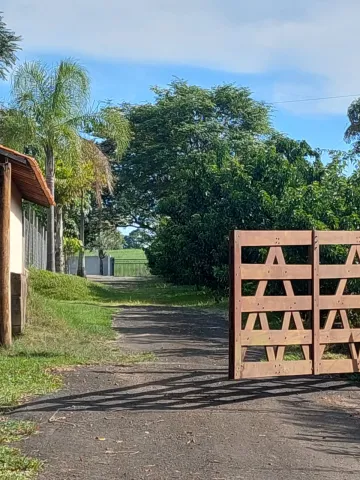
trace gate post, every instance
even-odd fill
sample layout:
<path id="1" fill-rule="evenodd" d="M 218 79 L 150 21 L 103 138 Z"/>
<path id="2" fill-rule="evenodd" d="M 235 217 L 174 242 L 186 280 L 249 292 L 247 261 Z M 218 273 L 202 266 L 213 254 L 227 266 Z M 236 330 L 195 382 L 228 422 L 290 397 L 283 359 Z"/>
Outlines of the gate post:
<path id="1" fill-rule="evenodd" d="M 229 264 L 229 277 L 230 285 L 229 308 L 229 379 L 236 380 L 241 378 L 241 366 L 242 362 L 241 343 L 242 314 L 241 307 L 242 284 L 241 279 L 241 244 L 240 246 L 238 231 L 232 231 L 230 235 Z"/>
<path id="2" fill-rule="evenodd" d="M 313 374 L 317 376 L 320 372 L 320 311 L 319 307 L 320 285 L 319 273 L 320 253 L 320 248 L 317 231 L 313 229 L 312 242 L 312 321 L 313 343 L 313 354 L 312 358 L 313 362 Z"/>

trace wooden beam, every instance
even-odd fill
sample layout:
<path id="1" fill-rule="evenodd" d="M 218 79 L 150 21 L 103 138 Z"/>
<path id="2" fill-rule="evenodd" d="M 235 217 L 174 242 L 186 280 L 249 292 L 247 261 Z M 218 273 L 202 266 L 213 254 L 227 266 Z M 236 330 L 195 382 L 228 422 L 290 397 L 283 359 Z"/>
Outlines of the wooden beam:
<path id="1" fill-rule="evenodd" d="M 320 282 L 319 275 L 320 253 L 320 246 L 317 231 L 313 230 L 312 255 L 312 277 L 313 281 L 312 296 L 312 320 L 313 342 L 313 375 L 319 375 L 319 363 L 321 358 L 320 339 Z"/>
<path id="2" fill-rule="evenodd" d="M 306 311 L 312 309 L 312 296 L 295 296 L 291 297 L 287 296 L 266 296 L 262 297 L 250 296 L 242 296 L 242 312 L 264 312 L 287 311 Z"/>
<path id="3" fill-rule="evenodd" d="M 353 343 L 360 342 L 360 328 L 356 328 L 352 329 L 345 328 L 343 329 L 336 329 L 326 330 L 320 329 L 320 344 L 337 344 L 342 343 L 340 344 Z"/>
<path id="4" fill-rule="evenodd" d="M 250 331 L 244 330 L 242 333 L 242 346 L 275 346 L 298 345 L 312 345 L 312 330 L 254 330 Z"/>
<path id="5" fill-rule="evenodd" d="M 321 245 L 335 245 L 339 244 L 339 245 L 343 244 L 358 245 L 360 244 L 360 231 L 317 231 L 320 246 Z"/>
<path id="6" fill-rule="evenodd" d="M 360 295 L 321 295 L 320 298 L 320 310 L 332 310 L 336 312 L 336 310 L 347 309 L 360 309 Z"/>
<path id="7" fill-rule="evenodd" d="M 319 366 L 319 373 L 322 374 L 348 373 L 360 372 L 360 360 L 346 359 L 340 359 L 324 360 L 322 359 Z"/>
<path id="8" fill-rule="evenodd" d="M 312 233 L 310 230 L 306 231 L 268 231 L 263 230 L 252 231 L 238 231 L 240 239 L 241 246 L 259 246 L 257 247 L 266 246 L 270 247 L 273 246 L 288 246 L 311 245 L 312 239 Z"/>
<path id="9" fill-rule="evenodd" d="M 230 287 L 229 310 L 229 379 L 233 380 L 240 379 L 242 354 L 241 349 L 242 312 L 242 306 L 241 297 L 242 293 L 241 272 L 241 245 L 240 245 L 237 231 L 232 231 L 230 237 L 229 269 L 230 277 Z"/>
<path id="10" fill-rule="evenodd" d="M 307 280 L 311 279 L 312 273 L 311 265 L 276 265 L 254 264 L 242 264 L 241 269 L 242 280 L 291 280 L 295 279 L 300 280 Z"/>
<path id="11" fill-rule="evenodd" d="M 281 375 L 282 376 L 303 375 L 312 374 L 312 360 L 297 360 L 297 361 L 253 362 L 243 362 L 242 367 L 241 378 L 253 378 L 272 377 Z"/>
<path id="12" fill-rule="evenodd" d="M 7 347 L 11 346 L 12 340 L 11 324 L 10 283 L 10 221 L 11 199 L 11 164 L 6 161 L 1 161 L 0 164 L 0 345 Z"/>
<path id="13" fill-rule="evenodd" d="M 335 279 L 356 278 L 360 278 L 360 264 L 355 264 L 351 265 L 320 265 L 319 273 L 321 279 Z"/>

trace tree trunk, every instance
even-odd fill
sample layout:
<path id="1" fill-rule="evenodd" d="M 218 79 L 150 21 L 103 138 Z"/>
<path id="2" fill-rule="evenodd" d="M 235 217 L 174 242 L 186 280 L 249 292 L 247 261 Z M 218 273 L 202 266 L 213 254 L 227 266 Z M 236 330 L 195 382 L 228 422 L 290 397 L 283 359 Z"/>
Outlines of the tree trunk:
<path id="1" fill-rule="evenodd" d="M 99 249 L 98 256 L 99 254 L 100 264 L 100 275 L 103 276 L 104 268 L 103 262 L 105 257 L 103 249 Z"/>
<path id="2" fill-rule="evenodd" d="M 78 268 L 77 275 L 81 277 L 85 277 L 86 276 L 85 267 L 85 233 L 85 224 L 84 203 L 83 197 L 82 195 L 81 203 L 80 224 L 79 228 L 80 240 L 82 242 L 83 248 L 79 251 Z"/>
<path id="3" fill-rule="evenodd" d="M 64 273 L 64 263 L 63 240 L 63 206 L 58 204 L 55 208 L 56 214 L 56 222 L 55 245 L 55 260 L 56 272 L 60 273 Z"/>
<path id="4" fill-rule="evenodd" d="M 47 270 L 55 272 L 55 210 L 54 206 L 50 206 L 48 210 L 47 215 Z M 53 196 L 55 191 L 54 187 L 55 177 L 55 164 L 53 151 L 51 147 L 47 147 L 46 150 L 46 164 L 45 168 L 46 172 L 46 181 L 50 191 Z"/>

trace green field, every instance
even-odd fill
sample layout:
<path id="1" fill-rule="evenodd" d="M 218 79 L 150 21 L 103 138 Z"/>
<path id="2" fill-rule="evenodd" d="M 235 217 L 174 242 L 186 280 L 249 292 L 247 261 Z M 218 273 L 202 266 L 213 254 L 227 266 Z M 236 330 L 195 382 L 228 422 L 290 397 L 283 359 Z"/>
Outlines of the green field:
<path id="1" fill-rule="evenodd" d="M 123 249 L 119 250 L 109 250 L 105 253 L 110 256 L 116 259 L 127 259 L 146 260 L 146 256 L 144 251 L 141 249 Z M 90 256 L 88 255 L 94 256 L 98 254 L 97 251 L 86 251 L 86 255 Z"/>
<path id="2" fill-rule="evenodd" d="M 114 272 L 114 277 L 142 277 L 149 276 L 150 272 L 148 268 L 148 264 L 145 253 L 142 249 L 123 249 L 119 250 L 111 250 L 107 251 L 107 254 L 115 259 Z M 97 251 L 90 252 L 90 251 L 85 253 L 92 256 L 97 255 Z"/>

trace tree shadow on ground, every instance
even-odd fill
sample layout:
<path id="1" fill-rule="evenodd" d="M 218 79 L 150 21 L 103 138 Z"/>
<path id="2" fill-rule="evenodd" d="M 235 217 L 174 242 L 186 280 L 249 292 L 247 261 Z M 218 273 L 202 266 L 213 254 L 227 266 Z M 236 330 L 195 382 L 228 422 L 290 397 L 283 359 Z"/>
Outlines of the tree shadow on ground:
<path id="1" fill-rule="evenodd" d="M 334 395 L 328 396 L 329 402 L 323 403 L 321 399 L 317 402 L 310 401 L 306 399 L 286 399 L 281 402 L 287 414 L 283 422 L 296 426 L 297 435 L 293 438 L 303 443 L 312 451 L 326 452 L 332 455 L 351 456 L 360 459 L 360 407 L 355 409 L 348 409 L 346 399 L 349 398 L 349 394 L 343 395 L 343 399 L 338 408 L 331 405 L 331 399 Z M 359 390 L 353 390 L 351 396 L 355 398 L 356 403 L 360 405 L 360 394 Z"/>
<path id="2" fill-rule="evenodd" d="M 236 382 L 228 381 L 224 371 L 215 369 L 192 371 L 178 368 L 158 369 L 150 374 L 153 378 L 155 374 L 157 378 L 135 384 L 133 380 L 146 378 L 151 372 L 145 370 L 138 370 L 130 367 L 127 372 L 125 368 L 111 373 L 116 376 L 117 380 L 127 384 L 120 387 L 103 389 L 95 383 L 107 384 L 104 378 L 100 381 L 101 371 L 95 370 L 87 374 L 87 382 L 99 388 L 89 392 L 82 392 L 37 400 L 29 402 L 14 411 L 41 412 L 51 412 L 64 409 L 97 412 L 102 412 L 128 410 L 135 411 L 172 411 L 195 410 L 217 407 L 217 411 L 224 407 L 228 411 L 239 412 L 243 407 L 247 411 L 251 410 L 251 402 L 265 398 L 279 398 L 316 392 L 343 391 L 351 390 L 351 384 L 343 380 L 331 381 L 324 377 L 292 377 L 267 380 L 245 380 Z M 102 372 L 110 376 L 111 372 Z M 258 409 L 259 405 L 255 404 L 254 408 Z"/>

